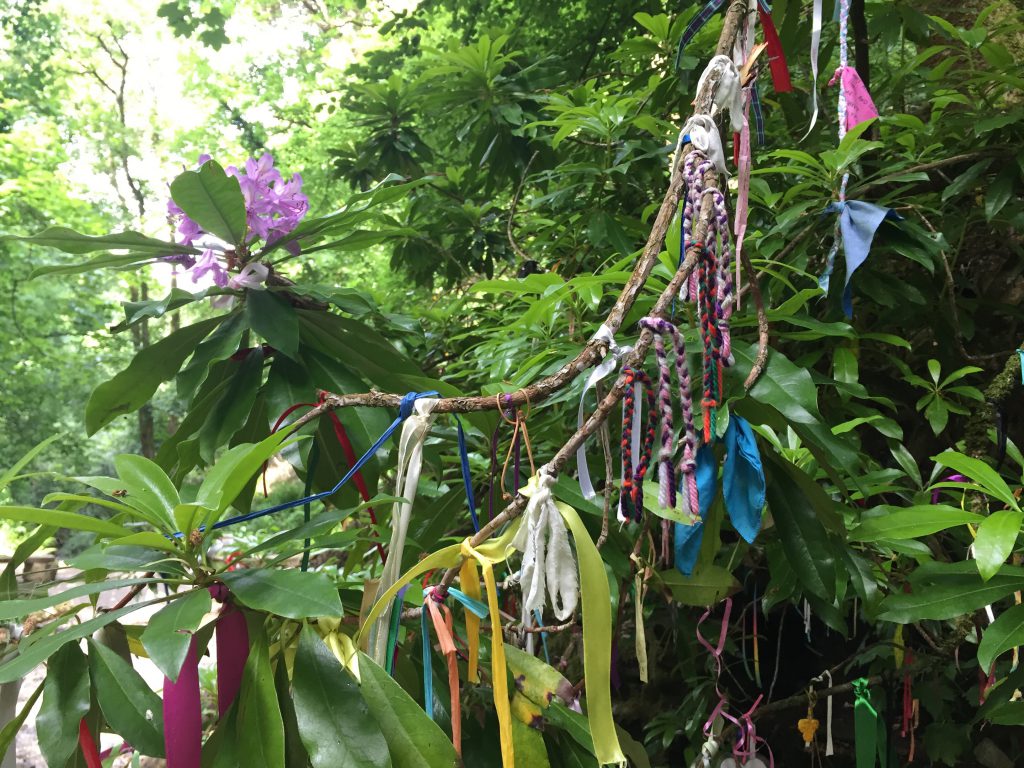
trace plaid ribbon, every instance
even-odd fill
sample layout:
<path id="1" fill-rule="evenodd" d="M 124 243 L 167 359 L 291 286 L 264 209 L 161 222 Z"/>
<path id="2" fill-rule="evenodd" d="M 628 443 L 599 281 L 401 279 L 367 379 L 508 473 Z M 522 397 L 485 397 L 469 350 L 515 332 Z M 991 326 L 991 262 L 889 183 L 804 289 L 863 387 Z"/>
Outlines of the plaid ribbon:
<path id="1" fill-rule="evenodd" d="M 680 39 L 674 65 L 677 72 L 680 68 L 680 64 L 686 45 L 688 45 L 696 35 L 719 10 L 724 4 L 725 0 L 710 0 L 690 22 L 684 31 Z"/>

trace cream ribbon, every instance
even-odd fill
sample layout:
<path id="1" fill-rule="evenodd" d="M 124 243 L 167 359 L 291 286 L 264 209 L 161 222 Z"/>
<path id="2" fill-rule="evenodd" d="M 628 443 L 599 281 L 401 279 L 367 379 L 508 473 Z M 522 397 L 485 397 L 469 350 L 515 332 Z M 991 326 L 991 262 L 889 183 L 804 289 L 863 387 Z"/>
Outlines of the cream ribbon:
<path id="1" fill-rule="evenodd" d="M 433 398 L 420 398 L 415 401 L 414 412 L 403 424 L 399 445 L 395 483 L 395 494 L 404 500 L 393 505 L 391 522 L 392 534 L 389 545 L 387 562 L 383 570 L 377 590 L 377 600 L 400 578 L 405 542 L 422 467 L 423 446 L 434 419 L 433 410 L 438 400 Z M 393 606 L 389 604 L 376 622 L 372 657 L 379 665 L 384 666 L 387 649 L 388 629 Z"/>

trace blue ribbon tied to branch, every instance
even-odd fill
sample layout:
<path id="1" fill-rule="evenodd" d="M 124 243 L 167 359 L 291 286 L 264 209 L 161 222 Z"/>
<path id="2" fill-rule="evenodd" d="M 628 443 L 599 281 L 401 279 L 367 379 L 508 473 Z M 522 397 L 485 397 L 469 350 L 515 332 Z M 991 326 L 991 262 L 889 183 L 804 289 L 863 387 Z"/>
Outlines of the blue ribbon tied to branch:
<path id="1" fill-rule="evenodd" d="M 900 221 L 904 218 L 892 209 L 863 201 L 852 200 L 831 202 L 822 213 L 839 213 L 842 245 L 846 266 L 842 304 L 846 318 L 852 318 L 852 289 L 849 283 L 853 273 L 866 261 L 876 232 L 883 221 L 887 219 Z M 819 286 L 827 293 L 834 264 L 834 251 L 828 259 L 825 269 L 819 279 Z"/>

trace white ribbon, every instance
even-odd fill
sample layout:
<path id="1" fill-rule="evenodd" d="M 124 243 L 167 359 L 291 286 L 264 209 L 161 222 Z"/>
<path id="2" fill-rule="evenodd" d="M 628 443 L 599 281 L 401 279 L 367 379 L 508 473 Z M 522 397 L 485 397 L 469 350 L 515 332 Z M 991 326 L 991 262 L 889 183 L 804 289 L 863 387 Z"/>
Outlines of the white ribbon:
<path id="1" fill-rule="evenodd" d="M 742 128 L 742 108 L 740 75 L 736 65 L 729 55 L 719 54 L 712 58 L 699 79 L 696 93 L 700 93 L 705 80 L 715 72 L 719 73 L 718 87 L 714 94 L 711 114 L 712 118 L 718 110 L 729 110 L 732 131 L 737 134 Z"/>
<path id="2" fill-rule="evenodd" d="M 825 756 L 833 756 L 835 751 L 834 746 L 832 730 L 833 698 L 831 694 L 827 696 L 826 707 L 826 743 Z M 823 682 L 827 677 L 827 685 L 830 690 L 833 686 L 833 679 L 830 671 L 827 670 L 819 676 L 813 679 L 812 682 Z"/>
<path id="3" fill-rule="evenodd" d="M 680 145 L 684 135 L 688 134 L 692 145 L 706 156 L 714 165 L 718 173 L 728 175 L 722 142 L 717 126 L 712 117 L 705 115 L 694 115 L 685 124 L 680 135 Z"/>
<path id="4" fill-rule="evenodd" d="M 818 73 L 818 65 L 819 51 L 822 27 L 822 0 L 813 0 L 812 23 L 811 46 L 810 50 L 812 74 L 812 89 L 813 109 L 812 118 L 807 131 L 800 141 L 806 139 L 815 125 L 818 114 L 817 89 L 816 84 Z"/>
<path id="5" fill-rule="evenodd" d="M 568 532 L 553 499 L 551 488 L 555 480 L 545 467 L 530 481 L 529 500 L 524 515 L 524 521 L 513 542 L 513 546 L 524 554 L 519 579 L 522 590 L 522 622 L 527 627 L 534 610 L 543 611 L 546 602 L 545 592 L 550 599 L 551 607 L 558 620 L 563 621 L 572 615 L 577 605 L 579 590 L 576 560 L 569 542 Z"/>
<path id="6" fill-rule="evenodd" d="M 615 370 L 622 358 L 632 350 L 631 346 L 620 347 L 616 344 L 613 333 L 606 325 L 602 324 L 594 336 L 593 340 L 607 342 L 608 351 L 604 360 L 592 370 L 586 382 L 582 393 L 578 410 L 578 429 L 582 428 L 584 420 L 584 406 L 587 394 L 599 382 Z M 589 500 L 597 496 L 591 481 L 584 443 L 577 450 L 577 461 L 580 489 L 584 498 Z"/>
<path id="7" fill-rule="evenodd" d="M 424 443 L 434 419 L 433 410 L 439 400 L 433 398 L 420 398 L 415 401 L 414 412 L 403 424 L 399 445 L 395 482 L 395 495 L 404 500 L 393 505 L 391 522 L 392 530 L 387 560 L 380 579 L 377 592 L 377 600 L 399 579 L 407 533 L 422 467 Z M 377 622 L 373 653 L 374 660 L 383 667 L 387 650 L 388 628 L 390 624 L 392 609 L 390 603 L 381 614 Z"/>

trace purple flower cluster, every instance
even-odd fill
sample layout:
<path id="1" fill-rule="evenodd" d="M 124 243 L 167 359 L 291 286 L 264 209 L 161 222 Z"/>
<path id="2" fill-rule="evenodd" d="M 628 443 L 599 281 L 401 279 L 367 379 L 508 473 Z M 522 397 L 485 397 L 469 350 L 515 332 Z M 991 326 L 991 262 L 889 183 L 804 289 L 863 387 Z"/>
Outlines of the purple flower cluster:
<path id="1" fill-rule="evenodd" d="M 256 240 L 271 243 L 287 235 L 297 226 L 309 209 L 308 199 L 302 192 L 302 177 L 297 172 L 286 182 L 268 152 L 258 159 L 250 158 L 241 170 L 229 165 L 224 171 L 238 179 L 245 203 L 247 232 L 245 243 L 249 244 Z M 166 257 L 166 261 L 182 265 L 195 283 L 208 275 L 215 285 L 239 290 L 245 288 L 259 288 L 267 278 L 268 270 L 265 265 L 251 262 L 245 265 L 236 276 L 229 276 L 227 265 L 221 260 L 227 250 L 220 241 L 211 242 L 212 236 L 186 215 L 173 199 L 167 201 L 168 216 L 177 224 L 178 243 L 204 249 L 198 258 L 188 255 L 177 255 Z M 211 159 L 208 154 L 202 154 L 198 160 L 200 167 Z"/>

